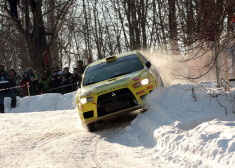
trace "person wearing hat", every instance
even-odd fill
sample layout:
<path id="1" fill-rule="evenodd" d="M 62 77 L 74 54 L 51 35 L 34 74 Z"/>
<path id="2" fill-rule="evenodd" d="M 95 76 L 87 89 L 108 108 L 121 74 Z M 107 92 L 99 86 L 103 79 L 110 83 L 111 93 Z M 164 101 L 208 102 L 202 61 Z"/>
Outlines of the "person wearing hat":
<path id="1" fill-rule="evenodd" d="M 22 89 L 21 97 L 23 97 L 31 95 L 31 86 L 28 91 L 28 85 L 27 87 L 28 84 L 31 85 L 31 82 L 28 71 L 27 70 L 23 72 L 22 79 L 20 82 L 20 84 L 22 88 Z"/>
<path id="2" fill-rule="evenodd" d="M 13 89 L 9 88 L 10 86 L 11 81 L 12 79 L 11 75 L 4 70 L 5 66 L 2 64 L 0 64 L 0 112 L 2 113 L 6 112 L 4 110 L 4 97 L 8 97 L 7 96 L 11 97 L 11 107 L 14 108 L 16 107 L 16 95 Z"/>
<path id="3" fill-rule="evenodd" d="M 40 93 L 45 94 L 43 93 L 47 93 L 50 88 L 49 87 L 49 82 L 50 78 L 48 77 L 47 76 L 47 72 L 46 71 L 42 71 L 40 76 L 39 87 Z"/>
<path id="4" fill-rule="evenodd" d="M 83 61 L 82 60 L 78 60 L 77 63 L 77 67 L 76 67 L 78 71 L 79 76 L 82 77 L 82 76 L 84 72 L 84 68 L 85 70 L 83 63 Z"/>
<path id="5" fill-rule="evenodd" d="M 60 93 L 61 78 L 60 77 L 58 74 L 59 73 L 55 70 L 54 70 L 51 75 L 49 82 L 50 92 L 53 93 Z"/>
<path id="6" fill-rule="evenodd" d="M 73 88 L 73 91 L 76 91 L 80 85 L 82 80 L 82 77 L 80 76 L 77 68 L 74 68 L 73 73 L 71 77 L 70 81 L 73 85 L 72 84 Z"/>

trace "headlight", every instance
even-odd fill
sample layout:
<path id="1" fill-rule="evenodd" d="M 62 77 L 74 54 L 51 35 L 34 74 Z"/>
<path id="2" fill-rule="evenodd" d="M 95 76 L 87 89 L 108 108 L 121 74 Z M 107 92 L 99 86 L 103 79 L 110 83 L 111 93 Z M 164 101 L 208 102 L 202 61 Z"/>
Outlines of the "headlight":
<path id="1" fill-rule="evenodd" d="M 147 78 L 144 79 L 140 81 L 141 85 L 146 85 L 150 83 L 150 80 Z"/>
<path id="2" fill-rule="evenodd" d="M 150 83 L 151 82 L 149 78 L 144 78 L 146 79 L 143 79 L 139 82 L 134 84 L 133 86 L 132 84 L 133 88 L 138 88 L 138 87 L 146 85 Z"/>
<path id="3" fill-rule="evenodd" d="M 81 98 L 80 101 L 81 104 L 85 104 L 89 102 L 91 102 L 95 99 L 92 97 L 83 97 L 85 98 Z"/>

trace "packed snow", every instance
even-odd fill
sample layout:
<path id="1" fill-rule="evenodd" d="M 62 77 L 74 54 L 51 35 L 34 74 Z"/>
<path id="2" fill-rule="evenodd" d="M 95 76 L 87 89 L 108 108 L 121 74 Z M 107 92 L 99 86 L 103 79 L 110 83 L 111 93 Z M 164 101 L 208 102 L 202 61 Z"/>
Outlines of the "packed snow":
<path id="1" fill-rule="evenodd" d="M 83 168 L 87 167 L 92 168 L 99 167 L 104 168 L 117 167 L 133 167 L 137 168 L 150 167 L 174 168 L 177 167 L 186 168 L 190 167 L 211 168 L 229 168 L 235 167 L 235 113 L 235 88 L 229 94 L 220 89 L 215 89 L 215 83 L 214 82 L 203 83 L 203 87 L 199 85 L 179 84 L 157 89 L 147 96 L 146 100 L 149 110 L 143 113 L 134 112 L 111 121 L 98 124 L 96 132 L 92 133 L 88 132 L 82 125 L 79 119 L 76 107 L 76 92 L 63 95 L 59 94 L 48 94 L 21 98 L 17 98 L 17 108 L 10 110 L 10 98 L 5 98 L 5 114 L 0 114 L 0 167 L 54 167 Z"/>

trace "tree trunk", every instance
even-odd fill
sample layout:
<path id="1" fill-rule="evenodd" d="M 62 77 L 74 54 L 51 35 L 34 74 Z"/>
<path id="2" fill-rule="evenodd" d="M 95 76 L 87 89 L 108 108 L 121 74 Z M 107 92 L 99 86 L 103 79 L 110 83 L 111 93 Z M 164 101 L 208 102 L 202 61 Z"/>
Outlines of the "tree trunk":
<path id="1" fill-rule="evenodd" d="M 175 5 L 176 7 L 175 1 L 177 0 L 168 0 L 168 9 L 169 13 L 168 13 L 169 29 L 169 38 L 171 46 L 171 49 L 174 51 L 179 51 L 177 37 L 178 33 L 177 32 L 177 26 L 176 13 L 176 9 Z"/>
<path id="2" fill-rule="evenodd" d="M 146 29 L 146 25 L 147 17 L 146 19 L 147 15 L 148 11 L 147 12 L 148 8 L 148 0 L 146 0 L 146 3 L 144 0 L 140 0 L 141 10 L 141 22 L 142 38 L 142 48 L 145 49 L 147 48 L 147 38 Z"/>
<path id="3" fill-rule="evenodd" d="M 55 41 L 57 40 L 52 40 L 52 42 L 50 46 L 49 46 L 50 48 L 48 49 L 50 54 L 49 53 L 50 59 L 50 65 L 55 66 L 59 64 L 59 54 L 58 50 L 59 51 L 58 47 L 59 47 L 57 42 Z M 55 30 L 55 17 L 56 19 L 55 14 L 55 0 L 52 0 L 48 1 L 49 5 L 48 3 L 49 10 L 48 19 L 48 23 L 47 21 L 48 26 L 47 26 L 49 31 Z"/>

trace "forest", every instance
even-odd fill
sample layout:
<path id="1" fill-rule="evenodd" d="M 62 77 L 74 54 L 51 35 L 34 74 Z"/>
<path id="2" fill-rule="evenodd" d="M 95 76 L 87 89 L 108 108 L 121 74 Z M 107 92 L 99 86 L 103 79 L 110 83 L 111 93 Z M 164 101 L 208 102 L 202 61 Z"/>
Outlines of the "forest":
<path id="1" fill-rule="evenodd" d="M 34 70 L 39 71 L 44 67 L 43 62 L 44 54 L 48 55 L 48 62 L 51 67 L 59 66 L 72 68 L 77 60 L 82 60 L 86 64 L 88 59 L 97 60 L 118 53 L 131 50 L 148 51 L 152 53 L 159 52 L 167 54 L 170 56 L 177 55 L 176 61 L 185 62 L 198 59 L 202 59 L 206 56 L 206 62 L 200 69 L 206 68 L 206 71 L 200 74 L 201 77 L 217 66 L 221 66 L 224 63 L 223 58 L 233 55 L 235 48 L 235 0 L 116 0 L 114 1 L 106 0 L 12 0 L 0 0 L 0 62 L 6 65 L 7 70 L 13 68 L 20 73 L 28 67 L 33 67 Z M 191 76 L 193 80 L 199 76 Z"/>

